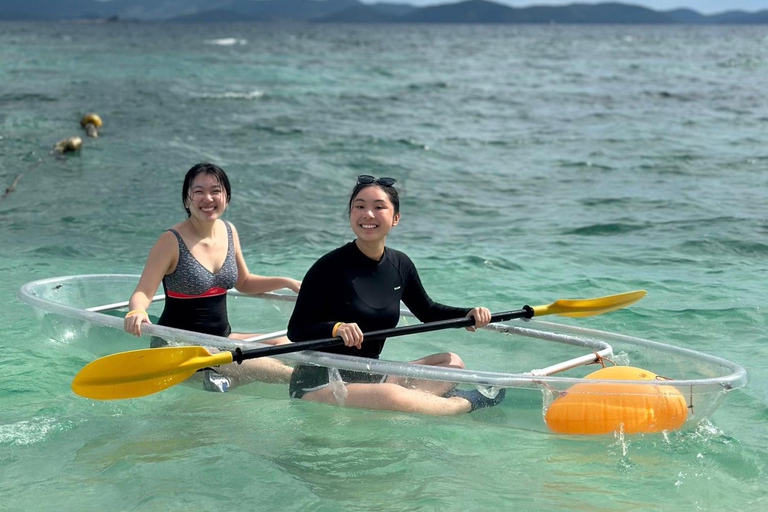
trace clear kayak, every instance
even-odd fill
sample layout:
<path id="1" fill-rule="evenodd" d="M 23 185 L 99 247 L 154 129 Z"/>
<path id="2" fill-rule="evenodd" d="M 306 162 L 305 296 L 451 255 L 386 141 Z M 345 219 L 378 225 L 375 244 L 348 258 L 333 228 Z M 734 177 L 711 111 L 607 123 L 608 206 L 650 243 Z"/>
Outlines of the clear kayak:
<path id="1" fill-rule="evenodd" d="M 483 346 L 481 359 L 464 358 L 468 369 L 431 367 L 384 359 L 375 360 L 305 350 L 278 356 L 287 364 L 310 364 L 322 367 L 455 383 L 459 388 L 476 389 L 490 397 L 503 388 L 507 396 L 500 405 L 472 413 L 472 420 L 542 431 L 569 434 L 603 434 L 616 431 L 631 433 L 659 432 L 691 428 L 711 416 L 729 391 L 746 386 L 747 376 L 744 367 L 722 358 L 687 349 L 629 336 L 540 320 L 518 320 L 491 324 L 480 333 L 470 334 L 458 329 L 410 337 L 408 342 L 389 340 L 386 351 L 389 356 L 391 346 L 401 361 L 412 360 L 436 350 L 462 351 L 462 347 Z M 165 339 L 170 345 L 210 347 L 225 350 L 264 348 L 262 341 L 283 335 L 296 295 L 275 293 L 250 296 L 231 291 L 228 303 L 230 323 L 237 332 L 263 333 L 242 341 L 147 324 L 141 340 L 123 332 L 123 317 L 127 311 L 127 300 L 138 282 L 138 275 L 99 274 L 50 278 L 27 283 L 18 291 L 18 298 L 33 308 L 44 333 L 57 342 L 72 345 L 95 357 L 149 347 L 149 335 Z M 234 390 L 272 398 L 288 398 L 287 385 L 256 383 Z M 161 314 L 163 295 L 157 295 L 149 311 L 151 316 Z M 418 322 L 403 308 L 400 325 Z"/>

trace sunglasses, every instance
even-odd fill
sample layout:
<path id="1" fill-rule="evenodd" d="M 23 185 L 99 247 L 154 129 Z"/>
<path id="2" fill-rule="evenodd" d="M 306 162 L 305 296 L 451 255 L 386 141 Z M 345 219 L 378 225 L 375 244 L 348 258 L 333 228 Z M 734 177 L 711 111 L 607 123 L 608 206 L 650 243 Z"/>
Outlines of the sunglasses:
<path id="1" fill-rule="evenodd" d="M 397 180 L 390 177 L 386 177 L 376 178 L 370 175 L 359 175 L 357 178 L 357 185 L 365 185 L 375 183 L 382 186 L 389 187 L 393 186 Z"/>

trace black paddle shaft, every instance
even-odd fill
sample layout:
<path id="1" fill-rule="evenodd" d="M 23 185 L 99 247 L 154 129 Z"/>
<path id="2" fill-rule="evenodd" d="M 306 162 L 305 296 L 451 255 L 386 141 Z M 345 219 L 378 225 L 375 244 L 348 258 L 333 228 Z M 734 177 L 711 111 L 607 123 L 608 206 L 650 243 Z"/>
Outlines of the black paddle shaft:
<path id="1" fill-rule="evenodd" d="M 232 352 L 234 362 L 240 363 L 244 360 L 277 355 L 308 350 L 315 350 L 344 344 L 342 338 L 338 337 L 299 342 L 254 349 L 243 351 L 239 348 Z M 379 330 L 363 334 L 364 338 L 373 339 L 407 335 L 451 328 L 469 327 L 475 324 L 473 316 L 455 319 L 445 320 Z M 534 309 L 527 305 L 519 310 L 491 314 L 491 322 L 497 322 L 520 318 L 532 318 L 534 314 Z"/>

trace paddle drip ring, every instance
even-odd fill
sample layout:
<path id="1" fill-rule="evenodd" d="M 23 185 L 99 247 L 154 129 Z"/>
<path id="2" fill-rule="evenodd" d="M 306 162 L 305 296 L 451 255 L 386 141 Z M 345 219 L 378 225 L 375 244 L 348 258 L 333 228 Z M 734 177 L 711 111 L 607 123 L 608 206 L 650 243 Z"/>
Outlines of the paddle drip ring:
<path id="1" fill-rule="evenodd" d="M 242 353 L 243 355 L 243 353 L 240 347 L 237 347 L 233 352 L 233 362 L 235 362 L 240 365 L 243 361 Z"/>

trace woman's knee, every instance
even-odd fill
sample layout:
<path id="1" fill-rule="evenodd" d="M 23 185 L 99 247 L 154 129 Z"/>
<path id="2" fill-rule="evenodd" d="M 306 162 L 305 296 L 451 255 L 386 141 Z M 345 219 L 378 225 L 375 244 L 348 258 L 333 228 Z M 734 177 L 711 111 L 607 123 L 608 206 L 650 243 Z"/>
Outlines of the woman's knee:
<path id="1" fill-rule="evenodd" d="M 448 353 L 449 359 L 449 366 L 457 368 L 462 368 L 462 370 L 465 366 L 465 365 L 463 361 L 459 355 L 454 353 Z"/>
<path id="2" fill-rule="evenodd" d="M 431 363 L 432 365 L 456 368 L 464 368 L 465 366 L 463 361 L 459 355 L 455 353 L 451 352 L 436 354 L 432 356 L 436 362 Z"/>
<path id="3" fill-rule="evenodd" d="M 411 362 L 413 364 L 419 364 L 423 365 L 447 367 L 460 368 L 464 368 L 464 362 L 457 354 L 445 352 L 443 353 L 433 354 Z"/>

